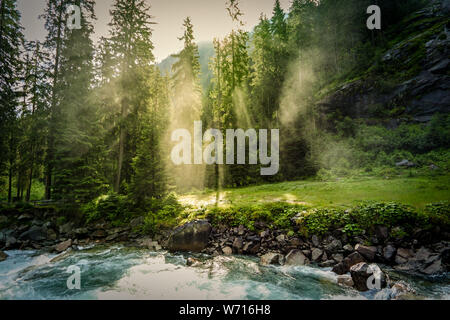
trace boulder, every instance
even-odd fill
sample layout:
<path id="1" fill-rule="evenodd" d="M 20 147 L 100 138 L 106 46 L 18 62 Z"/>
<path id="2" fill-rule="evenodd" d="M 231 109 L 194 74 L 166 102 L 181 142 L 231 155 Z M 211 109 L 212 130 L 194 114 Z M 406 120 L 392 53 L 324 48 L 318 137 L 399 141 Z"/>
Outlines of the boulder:
<path id="1" fill-rule="evenodd" d="M 332 259 L 338 263 L 342 262 L 344 259 L 343 255 L 338 253 L 339 254 L 333 254 L 331 257 Z"/>
<path id="2" fill-rule="evenodd" d="M 416 292 L 410 285 L 403 281 L 399 281 L 394 284 L 391 289 L 390 298 L 394 300 L 401 300 L 406 299 L 416 294 Z"/>
<path id="3" fill-rule="evenodd" d="M 444 270 L 442 264 L 442 260 L 440 259 L 437 260 L 432 263 L 432 264 L 425 268 L 422 268 L 420 271 L 425 274 L 427 275 L 431 275 L 440 273 L 444 272 Z"/>
<path id="4" fill-rule="evenodd" d="M 333 260 L 326 260 L 322 262 L 318 265 L 323 268 L 328 268 L 333 266 L 337 263 Z"/>
<path id="5" fill-rule="evenodd" d="M 8 255 L 2 251 L 0 249 L 0 262 L 1 262 L 7 259 Z"/>
<path id="6" fill-rule="evenodd" d="M 337 278 L 337 283 L 340 285 L 349 287 L 353 287 L 354 285 L 353 279 L 352 279 L 351 275 L 339 275 Z"/>
<path id="7" fill-rule="evenodd" d="M 231 248 L 227 246 L 227 247 L 222 248 L 222 251 L 224 255 L 232 255 L 232 248 Z"/>
<path id="8" fill-rule="evenodd" d="M 175 229 L 170 236 L 168 243 L 168 247 L 170 251 L 184 251 L 199 252 L 203 250 L 207 246 L 209 238 L 211 231 L 211 227 L 210 223 L 206 220 L 197 220 L 185 224 Z"/>
<path id="9" fill-rule="evenodd" d="M 190 257 L 188 257 L 186 263 L 187 266 L 196 266 L 200 264 L 200 261 L 197 259 Z"/>
<path id="10" fill-rule="evenodd" d="M 272 265 L 276 264 L 280 265 L 283 264 L 283 257 L 281 254 L 272 252 L 270 253 L 265 254 L 260 258 L 261 260 L 261 264 L 266 265 Z"/>
<path id="11" fill-rule="evenodd" d="M 277 242 L 283 242 L 287 239 L 286 238 L 284 234 L 281 234 L 276 237 Z"/>
<path id="12" fill-rule="evenodd" d="M 47 230 L 43 227 L 34 225 L 27 231 L 26 231 L 19 236 L 19 239 L 22 240 L 41 241 L 46 239 L 47 237 Z"/>
<path id="13" fill-rule="evenodd" d="M 298 247 L 304 244 L 302 240 L 298 238 L 293 238 L 289 240 L 290 247 L 291 246 L 296 247 Z"/>
<path id="14" fill-rule="evenodd" d="M 312 250 L 311 257 L 314 262 L 318 261 L 321 257 L 323 253 L 323 251 L 322 250 L 318 248 L 315 248 Z"/>
<path id="15" fill-rule="evenodd" d="M 286 265 L 297 266 L 302 265 L 306 265 L 310 263 L 309 259 L 304 255 L 302 251 L 295 249 L 293 250 L 292 250 L 286 255 L 285 262 Z"/>
<path id="16" fill-rule="evenodd" d="M 403 248 L 398 248 L 397 251 L 395 258 L 395 263 L 398 264 L 402 264 L 406 263 L 409 259 L 413 257 L 414 254 L 413 254 L 412 250 Z"/>
<path id="17" fill-rule="evenodd" d="M 55 250 L 59 253 L 63 252 L 68 249 L 68 248 L 72 246 L 72 241 L 70 238 L 69 240 L 62 242 L 55 246 Z"/>
<path id="18" fill-rule="evenodd" d="M 70 222 L 60 226 L 59 229 L 59 233 L 62 234 L 69 234 L 73 232 L 74 227 L 73 223 Z"/>
<path id="19" fill-rule="evenodd" d="M 405 159 L 401 161 L 396 163 L 396 166 L 401 167 L 414 167 L 415 165 L 416 164 L 406 159 Z"/>
<path id="20" fill-rule="evenodd" d="M 344 252 L 351 253 L 355 250 L 354 249 L 353 246 L 350 244 L 347 244 L 342 248 L 346 251 Z"/>
<path id="21" fill-rule="evenodd" d="M 75 235 L 78 237 L 85 237 L 89 234 L 89 230 L 86 228 L 78 228 L 74 230 Z"/>
<path id="22" fill-rule="evenodd" d="M 237 253 L 242 253 L 242 250 L 244 246 L 243 241 L 244 240 L 240 237 L 236 237 L 233 242 L 232 249 Z"/>
<path id="23" fill-rule="evenodd" d="M 347 274 L 346 273 L 350 271 L 351 266 L 361 262 L 365 262 L 365 261 L 364 257 L 357 252 L 354 252 L 348 256 L 341 262 L 337 264 L 333 267 L 332 271 L 339 275 Z"/>
<path id="24" fill-rule="evenodd" d="M 416 252 L 415 259 L 418 261 L 427 261 L 431 255 L 432 254 L 431 251 L 424 247 L 422 247 Z"/>
<path id="25" fill-rule="evenodd" d="M 387 286 L 387 278 L 380 268 L 375 264 L 369 264 L 362 262 L 352 266 L 350 269 L 351 276 L 354 283 L 355 288 L 360 291 L 365 291 L 373 289 L 381 290 Z"/>
<path id="26" fill-rule="evenodd" d="M 260 243 L 258 242 L 254 242 L 250 241 L 252 242 L 248 242 L 244 245 L 243 252 L 249 254 L 255 254 L 259 251 L 260 247 Z"/>
<path id="27" fill-rule="evenodd" d="M 313 235 L 311 239 L 312 243 L 315 247 L 318 247 L 320 244 L 318 237 L 315 235 Z"/>
<path id="28" fill-rule="evenodd" d="M 102 229 L 98 229 L 96 230 L 92 233 L 92 237 L 95 238 L 99 239 L 101 238 L 105 238 L 107 235 L 106 231 Z"/>
<path id="29" fill-rule="evenodd" d="M 355 246 L 355 250 L 359 253 L 368 261 L 374 261 L 376 253 L 377 253 L 377 248 L 373 246 L 364 246 L 360 244 L 358 244 Z"/>
<path id="30" fill-rule="evenodd" d="M 342 244 L 340 240 L 334 239 L 329 244 L 325 246 L 325 249 L 330 252 L 336 252 L 342 249 Z"/>
<path id="31" fill-rule="evenodd" d="M 393 260 L 395 256 L 396 252 L 396 248 L 392 245 L 390 245 L 390 244 L 383 248 L 383 258 L 387 261 L 389 262 Z"/>

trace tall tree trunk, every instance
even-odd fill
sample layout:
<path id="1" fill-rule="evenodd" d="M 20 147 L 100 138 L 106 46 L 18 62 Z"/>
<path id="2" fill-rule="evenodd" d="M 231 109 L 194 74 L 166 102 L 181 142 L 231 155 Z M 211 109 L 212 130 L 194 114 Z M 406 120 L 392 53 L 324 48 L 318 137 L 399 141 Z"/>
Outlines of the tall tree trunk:
<path id="1" fill-rule="evenodd" d="M 62 20 L 63 8 L 61 3 L 58 10 L 59 11 L 58 20 L 58 26 L 56 42 L 56 49 L 54 71 L 52 87 L 51 110 L 52 115 L 50 122 L 50 129 L 48 145 L 47 162 L 46 175 L 45 198 L 50 201 L 51 198 L 52 179 L 53 169 L 53 163 L 55 154 L 54 146 L 55 132 L 55 128 L 56 100 L 56 87 L 58 79 L 59 67 L 60 53 L 61 49 L 62 25 Z"/>
<path id="2" fill-rule="evenodd" d="M 32 180 L 33 174 L 33 166 L 31 166 L 29 173 L 29 179 L 27 189 L 26 196 L 25 200 L 28 202 L 30 201 L 31 195 Z"/>
<path id="3" fill-rule="evenodd" d="M 124 127 L 123 129 L 123 124 L 122 122 L 121 124 L 119 142 L 119 149 L 118 164 L 118 168 L 115 185 L 114 190 L 118 194 L 120 190 L 121 176 L 123 164 L 124 152 L 124 148 L 125 138 L 126 132 Z M 123 123 L 124 117 L 124 111 L 125 107 L 126 106 L 122 105 L 122 108 L 121 117 Z"/>

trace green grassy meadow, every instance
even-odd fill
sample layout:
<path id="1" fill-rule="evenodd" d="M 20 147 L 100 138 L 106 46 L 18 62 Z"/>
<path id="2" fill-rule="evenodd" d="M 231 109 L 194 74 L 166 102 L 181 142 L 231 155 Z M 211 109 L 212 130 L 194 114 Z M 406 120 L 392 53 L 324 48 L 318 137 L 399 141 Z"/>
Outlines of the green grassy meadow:
<path id="1" fill-rule="evenodd" d="M 280 202 L 296 203 L 314 207 L 350 207 L 362 201 L 393 201 L 409 205 L 418 208 L 423 208 L 426 204 L 441 201 L 450 200 L 450 175 L 430 177 L 426 176 L 420 177 L 406 177 L 387 179 L 382 178 L 346 179 L 325 182 L 317 181 L 296 181 L 262 185 L 231 189 L 224 189 L 219 192 L 219 206 L 231 206 L 249 205 L 268 202 Z M 182 204 L 197 206 L 205 206 L 215 204 L 217 194 L 212 190 L 179 195 L 179 199 Z"/>

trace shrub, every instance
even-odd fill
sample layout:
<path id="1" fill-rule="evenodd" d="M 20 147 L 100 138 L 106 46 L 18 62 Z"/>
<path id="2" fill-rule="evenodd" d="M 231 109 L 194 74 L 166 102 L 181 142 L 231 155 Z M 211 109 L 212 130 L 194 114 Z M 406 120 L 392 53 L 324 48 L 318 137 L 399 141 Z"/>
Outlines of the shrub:
<path id="1" fill-rule="evenodd" d="M 148 212 L 145 215 L 144 220 L 144 224 L 142 227 L 142 231 L 145 232 L 154 233 L 158 230 L 164 228 L 170 228 L 174 227 L 177 223 L 177 219 L 182 211 L 184 207 L 179 203 L 174 195 L 170 193 L 170 195 L 163 199 L 158 199 L 152 198 L 149 202 Z"/>
<path id="2" fill-rule="evenodd" d="M 426 205 L 424 212 L 424 222 L 430 227 L 436 225 L 448 230 L 450 227 L 450 204 L 447 200 L 442 202 L 439 202 Z"/>
<path id="3" fill-rule="evenodd" d="M 300 233 L 306 236 L 314 234 L 317 235 L 323 235 L 327 233 L 332 230 L 336 229 L 340 227 L 345 223 L 347 216 L 345 211 L 337 209 L 315 209 L 303 212 L 301 217 L 296 221 L 300 228 Z"/>
<path id="4" fill-rule="evenodd" d="M 87 223 L 101 219 L 105 219 L 115 224 L 119 224 L 125 221 L 130 214 L 130 203 L 127 197 L 123 195 L 119 195 L 115 193 L 112 193 L 107 195 L 103 195 L 93 200 L 87 204 L 82 207 L 82 211 L 86 218 Z"/>

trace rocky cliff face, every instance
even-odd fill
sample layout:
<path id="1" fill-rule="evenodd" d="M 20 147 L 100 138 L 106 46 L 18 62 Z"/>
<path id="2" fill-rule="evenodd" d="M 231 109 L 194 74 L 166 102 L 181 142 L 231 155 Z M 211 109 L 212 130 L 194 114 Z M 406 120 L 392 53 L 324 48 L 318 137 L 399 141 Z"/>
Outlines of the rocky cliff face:
<path id="1" fill-rule="evenodd" d="M 396 28 L 387 32 L 386 36 L 389 42 L 388 48 L 378 61 L 374 61 L 373 66 L 357 79 L 350 81 L 334 90 L 330 91 L 318 104 L 319 110 L 326 114 L 338 111 L 345 116 L 349 116 L 353 118 L 393 118 L 414 120 L 420 122 L 428 122 L 434 113 L 450 113 L 450 74 L 449 70 L 450 60 L 450 1 L 446 0 L 436 1 L 402 21 Z"/>

